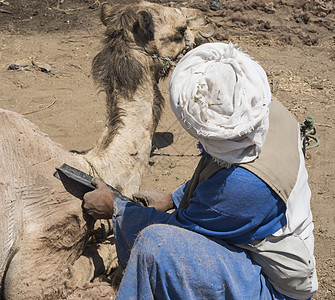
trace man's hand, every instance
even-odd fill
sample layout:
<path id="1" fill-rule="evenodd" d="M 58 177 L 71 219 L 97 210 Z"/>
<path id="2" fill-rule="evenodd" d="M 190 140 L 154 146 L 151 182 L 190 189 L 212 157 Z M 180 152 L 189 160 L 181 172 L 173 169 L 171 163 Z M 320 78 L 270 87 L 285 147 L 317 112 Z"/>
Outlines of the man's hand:
<path id="1" fill-rule="evenodd" d="M 100 179 L 100 178 L 96 177 L 92 179 L 92 183 L 96 188 L 94 191 L 86 193 L 83 198 L 84 202 L 83 206 L 87 213 L 96 219 L 108 219 L 112 218 L 113 212 L 113 205 L 115 196 L 112 190 Z"/>
<path id="2" fill-rule="evenodd" d="M 146 191 L 140 192 L 133 194 L 133 198 L 139 200 L 147 206 L 156 208 L 156 210 L 161 211 L 166 211 L 173 208 L 173 203 L 172 196 L 171 194 L 167 194 L 159 191 L 153 190 L 148 190 Z"/>

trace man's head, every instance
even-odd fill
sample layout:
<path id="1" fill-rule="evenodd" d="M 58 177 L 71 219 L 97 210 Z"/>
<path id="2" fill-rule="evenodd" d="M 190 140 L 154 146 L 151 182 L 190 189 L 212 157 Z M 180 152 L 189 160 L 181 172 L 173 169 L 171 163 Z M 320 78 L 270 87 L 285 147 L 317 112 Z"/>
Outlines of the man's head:
<path id="1" fill-rule="evenodd" d="M 253 161 L 261 151 L 269 126 L 268 116 L 271 97 L 270 89 L 265 72 L 258 63 L 253 60 L 248 55 L 237 49 L 232 44 L 216 43 L 208 43 L 200 46 L 187 53 L 178 64 L 173 72 L 170 84 L 170 103 L 173 111 L 183 127 L 194 137 L 199 140 L 205 150 L 219 162 L 227 165 Z"/>

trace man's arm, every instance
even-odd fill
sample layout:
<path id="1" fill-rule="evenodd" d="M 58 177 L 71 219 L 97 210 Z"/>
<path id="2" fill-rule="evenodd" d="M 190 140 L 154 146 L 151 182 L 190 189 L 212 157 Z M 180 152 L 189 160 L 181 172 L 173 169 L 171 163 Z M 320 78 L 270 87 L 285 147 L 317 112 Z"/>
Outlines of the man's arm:
<path id="1" fill-rule="evenodd" d="M 92 183 L 96 188 L 94 191 L 86 193 L 84 196 L 84 202 L 83 206 L 87 213 L 96 219 L 108 219 L 112 218 L 113 212 L 113 205 L 115 198 L 113 191 L 109 188 L 107 186 L 100 178 L 96 177 L 92 179 Z"/>
<path id="2" fill-rule="evenodd" d="M 100 178 L 96 177 L 92 180 L 92 184 L 97 188 L 94 191 L 86 193 L 84 196 L 84 204 L 83 206 L 87 213 L 96 219 L 108 219 L 112 218 L 113 212 L 113 205 L 115 198 L 115 196 L 113 192 Z M 133 198 L 138 200 L 144 204 L 144 206 L 151 207 L 155 208 L 158 211 L 164 212 L 175 207 L 172 198 L 172 194 L 169 194 L 154 190 L 147 190 L 147 191 L 135 193 L 133 196 Z"/>
<path id="3" fill-rule="evenodd" d="M 133 198 L 138 200 L 145 204 L 145 206 L 149 207 L 153 207 L 158 211 L 164 212 L 174 207 L 174 204 L 172 198 L 172 194 L 168 194 L 155 190 L 151 190 L 135 193 L 133 196 Z"/>

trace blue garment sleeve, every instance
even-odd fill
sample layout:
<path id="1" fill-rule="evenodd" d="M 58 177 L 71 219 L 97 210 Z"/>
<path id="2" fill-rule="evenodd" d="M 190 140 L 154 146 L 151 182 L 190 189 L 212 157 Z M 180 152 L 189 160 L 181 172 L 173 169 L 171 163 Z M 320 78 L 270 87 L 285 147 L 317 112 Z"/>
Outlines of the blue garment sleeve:
<path id="1" fill-rule="evenodd" d="M 129 242 L 122 246 L 122 251 L 129 251 L 138 233 L 147 226 L 151 224 L 172 224 L 205 235 L 211 238 L 220 239 L 232 244 L 245 243 L 264 238 L 274 233 L 286 224 L 286 205 L 273 190 L 254 174 L 240 167 L 232 167 L 228 169 L 222 169 L 208 179 L 200 183 L 194 192 L 187 209 L 176 210 L 171 214 L 157 211 L 153 208 L 149 208 L 116 199 L 114 203 L 114 213 L 113 220 L 117 223 L 115 235 L 123 235 Z M 175 203 L 180 203 L 184 186 L 173 195 Z"/>
<path id="2" fill-rule="evenodd" d="M 181 201 L 185 191 L 188 185 L 189 181 L 186 182 L 186 183 L 181 186 L 172 193 L 172 199 L 174 203 L 175 207 L 179 207 Z"/>

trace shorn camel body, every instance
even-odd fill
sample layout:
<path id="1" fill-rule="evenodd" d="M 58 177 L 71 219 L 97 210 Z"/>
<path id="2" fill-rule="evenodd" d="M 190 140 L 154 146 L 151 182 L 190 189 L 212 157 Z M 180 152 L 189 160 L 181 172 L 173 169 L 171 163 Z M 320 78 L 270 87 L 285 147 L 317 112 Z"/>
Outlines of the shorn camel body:
<path id="1" fill-rule="evenodd" d="M 82 213 L 81 201 L 67 192 L 61 182 L 53 177 L 55 168 L 66 163 L 84 171 L 102 177 L 104 181 L 121 189 L 124 194 L 130 195 L 139 188 L 142 172 L 147 164 L 151 146 L 151 139 L 162 109 L 163 99 L 157 85 L 158 81 L 168 66 L 162 56 L 174 59 L 183 52 L 186 46 L 186 20 L 179 10 L 150 3 L 132 1 L 132 5 L 121 5 L 114 8 L 107 4 L 102 6 L 101 20 L 107 26 L 105 45 L 102 51 L 93 60 L 93 75 L 98 84 L 105 90 L 107 97 L 107 110 L 106 127 L 96 146 L 85 155 L 69 153 L 53 142 L 33 124 L 16 113 L 0 109 L 0 167 L 0 299 L 12 300 L 29 299 L 66 299 L 77 288 L 82 286 L 109 266 L 105 264 L 101 270 L 94 269 L 94 259 L 82 255 L 86 245 L 89 230 Z M 108 261 L 108 257 L 95 256 L 99 260 Z"/>

